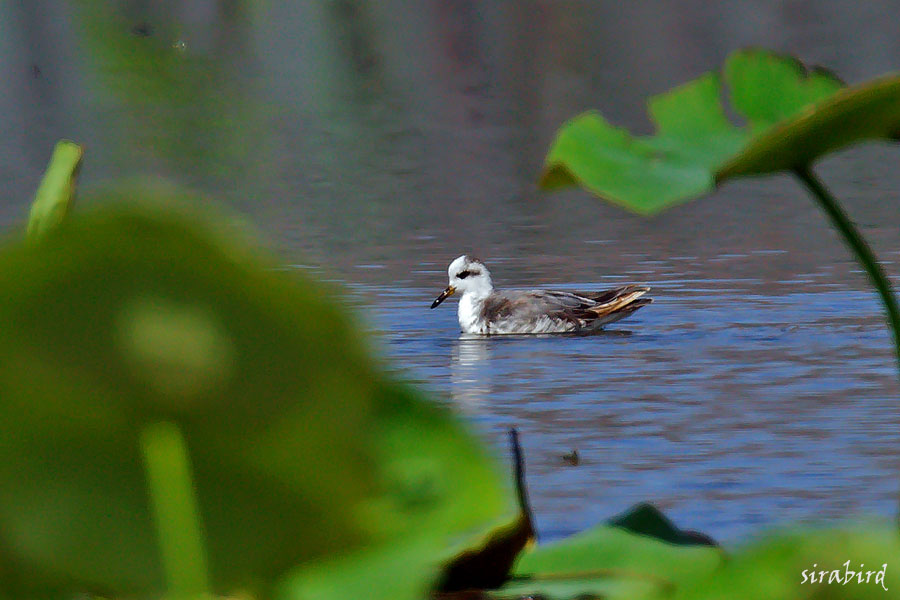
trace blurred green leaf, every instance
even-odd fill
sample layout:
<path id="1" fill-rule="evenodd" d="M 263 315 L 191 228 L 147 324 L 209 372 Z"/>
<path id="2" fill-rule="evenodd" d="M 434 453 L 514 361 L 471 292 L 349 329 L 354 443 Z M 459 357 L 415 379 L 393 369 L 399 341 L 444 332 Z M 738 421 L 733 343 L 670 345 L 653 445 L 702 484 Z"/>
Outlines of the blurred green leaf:
<path id="1" fill-rule="evenodd" d="M 172 598 L 194 599 L 209 593 L 208 566 L 200 516 L 193 484 L 192 468 L 184 439 L 176 424 L 162 422 L 147 425 L 140 434 L 140 442 L 154 517 L 158 535 L 161 559 L 167 583 L 167 597 Z"/>
<path id="2" fill-rule="evenodd" d="M 667 207 L 712 192 L 717 182 L 736 177 L 804 168 L 824 154 L 866 139 L 894 138 L 900 134 L 900 77 L 889 77 L 846 89 L 831 73 L 818 69 L 809 72 L 795 59 L 760 50 L 744 50 L 733 53 L 726 62 L 724 73 L 733 110 L 747 121 L 745 127 L 734 126 L 727 118 L 722 100 L 723 88 L 718 74 L 709 73 L 648 101 L 649 113 L 657 131 L 654 136 L 635 136 L 611 125 L 595 111 L 578 116 L 562 126 L 546 158 L 540 184 L 547 189 L 579 184 L 598 196 L 640 213 L 651 214 Z"/>
<path id="3" fill-rule="evenodd" d="M 76 183 L 83 155 L 83 149 L 72 141 L 62 140 L 56 144 L 52 157 L 32 203 L 27 228 L 28 238 L 34 240 L 39 239 L 52 229 L 58 226 L 68 215 L 74 200 Z"/>
<path id="4" fill-rule="evenodd" d="M 677 545 L 693 546 L 697 545 L 708 546 L 717 546 L 716 542 L 706 535 L 692 530 L 683 530 L 679 528 L 658 509 L 650 503 L 640 503 L 621 514 L 614 517 L 607 521 L 611 525 L 617 526 L 633 533 L 649 536 L 658 540 Z"/>
<path id="5" fill-rule="evenodd" d="M 681 586 L 708 576 L 721 565 L 724 556 L 719 549 L 708 546 L 685 546 L 672 544 L 645 535 L 633 533 L 618 526 L 602 525 L 553 544 L 538 547 L 522 555 L 514 570 L 514 579 L 496 594 L 499 599 L 514 593 L 540 595 L 556 600 L 595 595 L 613 598 L 622 598 L 670 595 Z"/>
<path id="6" fill-rule="evenodd" d="M 873 139 L 897 139 L 900 134 L 900 77 L 888 76 L 856 86 L 840 90 L 825 101 L 769 129 L 752 139 L 742 152 L 720 166 L 716 175 L 717 181 L 789 170 L 810 165 L 821 156 L 862 141 Z"/>
<path id="7" fill-rule="evenodd" d="M 500 590 L 488 593 L 485 597 L 500 599 L 539 597 L 551 600 L 569 600 L 598 597 L 613 599 L 656 598 L 674 598 L 678 600 L 707 600 L 727 598 L 752 600 L 767 599 L 799 600 L 808 598 L 875 599 L 900 598 L 900 570 L 892 569 L 893 562 L 900 554 L 900 536 L 890 523 L 870 523 L 852 528 L 811 530 L 774 534 L 726 558 L 715 548 L 677 546 L 610 526 L 603 526 L 524 554 L 516 568 L 516 577 Z M 811 581 L 811 571 L 826 571 L 826 583 L 836 569 L 842 579 L 846 577 L 848 560 L 851 571 L 873 571 L 867 583 L 857 579 L 845 584 L 834 579 L 831 584 Z M 875 573 L 885 570 L 883 586 L 877 582 Z M 455 600 L 451 594 L 445 600 Z"/>
<path id="8" fill-rule="evenodd" d="M 777 535 L 756 543 L 733 556 L 710 579 L 697 581 L 694 585 L 681 587 L 674 597 L 680 600 L 709 600 L 727 598 L 738 600 L 755 600 L 764 598 L 797 599 L 886 600 L 900 598 L 900 571 L 896 562 L 900 554 L 900 540 L 895 525 L 888 523 L 878 523 L 862 527 L 799 532 Z M 843 580 L 846 570 L 844 564 L 848 561 L 852 571 L 880 571 L 887 564 L 883 587 L 875 582 L 875 574 L 865 584 L 857 580 L 844 584 L 835 580 L 829 584 L 812 583 L 808 578 L 804 584 L 803 572 L 827 570 L 826 581 L 831 577 L 831 571 L 838 570 Z"/>
<path id="9" fill-rule="evenodd" d="M 618 573 L 596 573 L 557 578 L 550 577 L 533 581 L 525 580 L 514 580 L 500 590 L 485 594 L 483 598 L 493 600 L 521 600 L 531 598 L 543 600 L 647 600 L 665 597 L 672 590 L 665 582 L 649 577 L 624 572 Z M 439 600 L 468 600 L 472 598 L 461 595 L 455 598 L 450 595 Z"/>
<path id="10" fill-rule="evenodd" d="M 480 446 L 445 411 L 428 404 L 416 391 L 387 377 L 368 355 L 368 347 L 333 290 L 321 287 L 298 273 L 287 276 L 257 248 L 236 241 L 230 224 L 170 204 L 126 206 L 121 197 L 118 204 L 72 217 L 64 228 L 38 245 L 10 242 L 0 254 L 0 494 L 0 578 L 8 570 L 16 573 L 0 586 L 16 585 L 18 596 L 61 588 L 119 595 L 158 593 L 164 580 L 139 440 L 146 425 L 170 421 L 182 432 L 191 463 L 215 591 L 267 590 L 290 570 L 296 587 L 280 586 L 281 592 L 299 598 L 303 581 L 322 581 L 324 565 L 344 561 L 358 568 L 342 571 L 327 586 L 334 598 L 370 585 L 390 598 L 411 598 L 428 587 L 441 562 L 512 509 L 511 498 Z M 376 569 L 363 556 L 384 563 Z"/>

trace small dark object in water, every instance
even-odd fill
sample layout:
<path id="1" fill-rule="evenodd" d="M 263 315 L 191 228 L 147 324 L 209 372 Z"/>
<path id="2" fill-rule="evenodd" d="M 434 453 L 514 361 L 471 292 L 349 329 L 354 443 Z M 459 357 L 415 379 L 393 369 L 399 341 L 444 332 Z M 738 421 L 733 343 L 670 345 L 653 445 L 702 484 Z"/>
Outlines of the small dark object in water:
<path id="1" fill-rule="evenodd" d="M 42 75 L 41 70 L 37 64 L 32 64 L 31 69 L 32 74 L 33 78 L 37 79 Z"/>
<path id="2" fill-rule="evenodd" d="M 573 449 L 570 453 L 562 455 L 562 460 L 567 464 L 571 466 L 578 466 L 580 463 L 580 457 L 577 450 Z"/>
<path id="3" fill-rule="evenodd" d="M 146 22 L 147 21 L 142 21 L 132 27 L 131 32 L 133 34 L 140 37 L 149 37 L 153 35 L 154 31 L 153 26 Z"/>

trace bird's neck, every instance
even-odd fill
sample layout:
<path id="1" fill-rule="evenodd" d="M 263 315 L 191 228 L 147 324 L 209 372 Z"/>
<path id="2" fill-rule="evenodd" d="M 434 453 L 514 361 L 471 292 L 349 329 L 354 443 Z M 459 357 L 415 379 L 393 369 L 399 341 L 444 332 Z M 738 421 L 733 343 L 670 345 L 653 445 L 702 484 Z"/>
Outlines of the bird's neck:
<path id="1" fill-rule="evenodd" d="M 474 304 L 479 304 L 485 300 L 493 291 L 492 287 L 487 289 L 467 290 L 461 297 L 461 302 L 463 298 Z"/>
<path id="2" fill-rule="evenodd" d="M 490 279 L 478 281 L 478 285 L 467 288 L 462 295 L 464 297 L 468 296 L 470 300 L 475 301 L 483 300 L 493 293 L 494 289 Z"/>

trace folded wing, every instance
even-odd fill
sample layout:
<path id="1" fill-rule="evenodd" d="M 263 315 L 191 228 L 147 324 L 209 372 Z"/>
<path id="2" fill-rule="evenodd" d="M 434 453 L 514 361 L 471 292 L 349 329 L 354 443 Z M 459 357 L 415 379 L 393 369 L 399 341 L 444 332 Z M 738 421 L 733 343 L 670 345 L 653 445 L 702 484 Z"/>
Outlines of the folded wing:
<path id="1" fill-rule="evenodd" d="M 496 293 L 485 303 L 484 316 L 490 321 L 495 322 L 507 319 L 513 319 L 520 322 L 536 321 L 545 317 L 571 323 L 575 329 L 595 329 L 625 317 L 653 301 L 649 298 L 641 298 L 651 288 L 638 285 L 627 285 L 621 287 L 600 292 L 573 292 L 537 290 L 533 291 L 509 291 Z"/>

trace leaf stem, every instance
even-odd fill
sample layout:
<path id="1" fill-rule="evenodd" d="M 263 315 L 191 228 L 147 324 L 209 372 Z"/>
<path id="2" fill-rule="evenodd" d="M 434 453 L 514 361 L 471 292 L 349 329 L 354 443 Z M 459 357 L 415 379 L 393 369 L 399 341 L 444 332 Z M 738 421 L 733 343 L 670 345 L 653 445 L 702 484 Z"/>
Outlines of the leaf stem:
<path id="1" fill-rule="evenodd" d="M 900 369 L 900 309 L 891 287 L 890 282 L 872 250 L 834 197 L 808 166 L 794 169 L 794 173 L 809 190 L 829 217 L 834 227 L 838 230 L 875 287 L 884 305 L 889 323 L 893 333 L 893 339 L 899 367 Z M 900 513 L 898 513 L 897 522 L 900 528 Z"/>
<path id="2" fill-rule="evenodd" d="M 534 525 L 533 514 L 528 497 L 525 476 L 525 461 L 523 452 L 519 441 L 517 428 L 511 428 L 509 431 L 510 445 L 512 450 L 514 462 L 514 468 L 515 488 L 521 514 L 524 520 L 524 526 L 528 533 L 529 537 L 536 537 L 536 532 Z"/>
<path id="3" fill-rule="evenodd" d="M 208 568 L 198 504 L 193 483 L 187 445 L 177 425 L 173 423 L 159 422 L 145 427 L 141 434 L 140 440 L 148 486 L 152 504 L 167 587 L 167 598 L 180 600 L 198 598 L 207 595 L 209 591 Z"/>
<path id="4" fill-rule="evenodd" d="M 892 332 L 899 369 L 900 367 L 900 310 L 888 279 L 872 250 L 834 197 L 808 167 L 794 169 L 795 175 L 802 181 L 819 203 L 854 254 L 857 261 L 862 266 L 878 293 L 884 305 Z"/>

